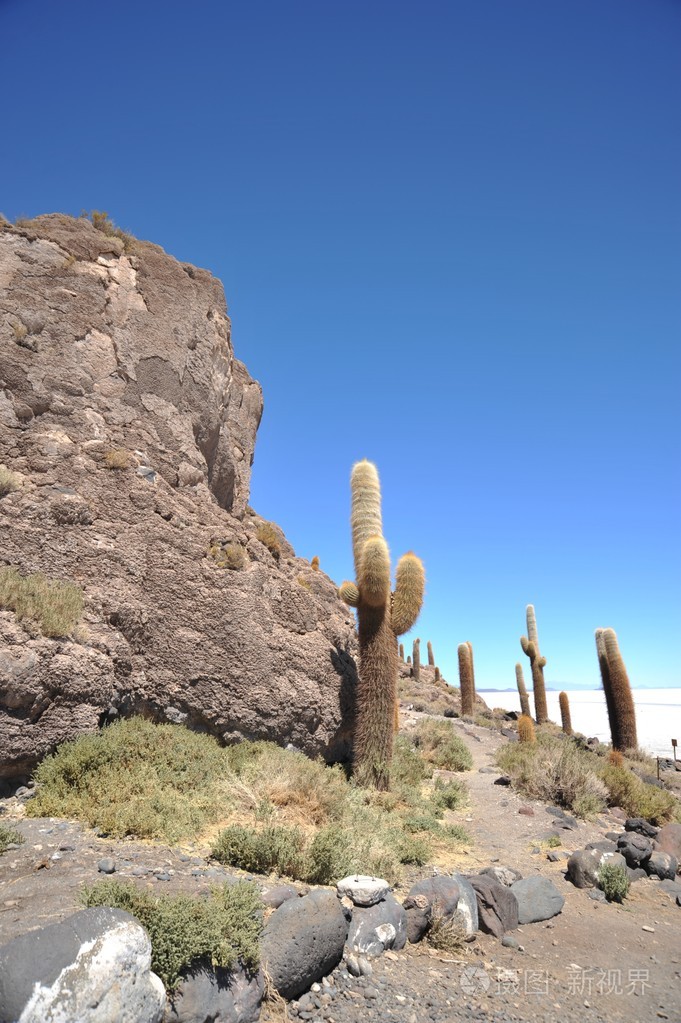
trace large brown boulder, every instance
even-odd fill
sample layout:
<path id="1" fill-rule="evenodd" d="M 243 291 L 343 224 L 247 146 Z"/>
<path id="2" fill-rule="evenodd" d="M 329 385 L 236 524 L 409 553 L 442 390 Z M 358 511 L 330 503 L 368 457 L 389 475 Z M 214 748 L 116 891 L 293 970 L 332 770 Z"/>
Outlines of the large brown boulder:
<path id="1" fill-rule="evenodd" d="M 126 243 L 83 220 L 52 214 L 15 227 L 0 221 L 0 466 L 12 471 L 12 487 L 0 500 L 0 564 L 78 584 L 86 595 L 83 622 L 69 637 L 47 638 L 32 623 L 0 609 L 0 777 L 21 775 L 57 744 L 120 714 L 142 712 L 159 720 L 182 721 L 231 741 L 243 737 L 269 739 L 333 759 L 346 758 L 355 678 L 353 623 L 331 580 L 297 557 L 279 529 L 263 544 L 260 518 L 248 507 L 250 468 L 263 403 L 260 388 L 234 356 L 221 284 L 207 272 L 181 264 L 150 243 Z"/>

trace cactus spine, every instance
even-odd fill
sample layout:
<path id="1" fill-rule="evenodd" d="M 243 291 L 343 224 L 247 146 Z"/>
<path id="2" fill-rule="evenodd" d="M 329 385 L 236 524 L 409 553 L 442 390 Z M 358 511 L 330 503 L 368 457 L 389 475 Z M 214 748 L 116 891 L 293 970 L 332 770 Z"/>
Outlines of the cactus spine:
<path id="1" fill-rule="evenodd" d="M 416 638 L 413 643 L 413 667 L 412 674 L 415 681 L 420 683 L 420 639 Z"/>
<path id="2" fill-rule="evenodd" d="M 565 734 L 569 735 L 573 734 L 568 696 L 566 692 L 562 691 L 559 695 L 559 702 L 561 717 L 562 729 Z"/>
<path id="3" fill-rule="evenodd" d="M 531 717 L 529 698 L 525 685 L 522 666 L 520 663 L 516 663 L 515 668 L 516 680 L 521 706 L 521 714 L 525 716 Z"/>
<path id="4" fill-rule="evenodd" d="M 461 705 L 461 717 L 473 717 L 474 710 L 475 690 L 471 644 L 467 642 L 459 645 L 457 650 L 458 656 Z"/>
<path id="5" fill-rule="evenodd" d="M 400 660 L 404 661 L 404 646 L 401 642 L 399 645 L 399 654 Z"/>
<path id="6" fill-rule="evenodd" d="M 433 667 L 435 666 L 435 662 L 434 658 L 432 644 L 430 640 L 427 643 L 428 665 Z"/>
<path id="7" fill-rule="evenodd" d="M 518 729 L 519 741 L 522 743 L 532 744 L 536 742 L 536 738 L 533 719 L 528 715 L 521 715 L 518 720 Z"/>
<path id="8" fill-rule="evenodd" d="M 357 610 L 360 657 L 354 742 L 354 772 L 359 784 L 385 790 L 389 787 L 397 697 L 398 655 L 397 637 L 412 628 L 421 609 L 425 579 L 422 563 L 413 553 L 406 553 L 397 564 L 395 590 L 391 595 L 389 550 L 382 534 L 380 485 L 376 466 L 366 460 L 355 463 L 351 476 L 352 510 L 351 521 L 356 583 L 342 583 L 339 593 L 342 599 Z"/>
<path id="9" fill-rule="evenodd" d="M 634 702 L 624 662 L 619 649 L 616 633 L 610 628 L 596 630 L 596 644 L 610 726 L 613 749 L 623 752 L 637 748 L 637 732 Z"/>
<path id="10" fill-rule="evenodd" d="M 521 647 L 530 660 L 532 676 L 535 708 L 535 717 L 538 725 L 549 721 L 545 690 L 544 673 L 543 669 L 546 664 L 546 658 L 541 655 L 539 646 L 535 612 L 534 606 L 530 604 L 526 608 L 527 636 L 521 636 Z"/>

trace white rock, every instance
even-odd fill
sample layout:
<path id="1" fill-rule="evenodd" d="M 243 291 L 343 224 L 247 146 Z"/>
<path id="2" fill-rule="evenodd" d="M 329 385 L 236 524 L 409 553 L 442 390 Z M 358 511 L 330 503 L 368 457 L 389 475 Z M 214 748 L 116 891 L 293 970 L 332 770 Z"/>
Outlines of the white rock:
<path id="1" fill-rule="evenodd" d="M 386 897 L 390 890 L 390 886 L 387 881 L 374 877 L 362 875 L 351 875 L 337 882 L 337 889 L 341 895 L 349 897 L 354 905 L 367 907 L 376 904 Z"/>

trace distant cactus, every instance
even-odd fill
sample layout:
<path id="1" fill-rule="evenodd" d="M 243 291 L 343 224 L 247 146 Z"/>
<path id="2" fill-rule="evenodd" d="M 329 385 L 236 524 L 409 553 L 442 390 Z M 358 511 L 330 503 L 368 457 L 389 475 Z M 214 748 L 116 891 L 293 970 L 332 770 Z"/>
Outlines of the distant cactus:
<path id="1" fill-rule="evenodd" d="M 431 641 L 427 641 L 428 665 L 435 667 L 435 662 L 434 658 L 432 645 Z"/>
<path id="2" fill-rule="evenodd" d="M 616 634 L 613 629 L 596 629 L 596 644 L 610 726 L 613 749 L 623 752 L 638 747 L 635 708 L 630 685 L 623 659 L 620 652 Z"/>
<path id="3" fill-rule="evenodd" d="M 356 729 L 354 737 L 354 773 L 359 784 L 384 790 L 389 787 L 394 738 L 397 696 L 398 656 L 397 637 L 411 629 L 421 609 L 425 580 L 422 562 L 412 553 L 405 554 L 397 564 L 395 590 L 391 595 L 389 550 L 382 534 L 380 483 L 376 467 L 368 461 L 359 461 L 353 468 L 351 477 L 352 507 L 351 520 L 356 583 L 342 583 L 339 593 L 346 603 L 357 609 L 360 658 L 356 708 Z"/>
<path id="4" fill-rule="evenodd" d="M 522 667 L 521 663 L 516 663 L 515 669 L 517 686 L 520 699 L 521 709 L 521 713 L 526 716 L 531 717 L 529 698 L 525 685 Z"/>
<path id="5" fill-rule="evenodd" d="M 399 654 L 400 660 L 404 661 L 404 646 L 401 642 L 399 645 Z"/>
<path id="6" fill-rule="evenodd" d="M 539 646 L 535 612 L 534 606 L 530 604 L 526 608 L 527 636 L 522 636 L 520 641 L 523 651 L 530 660 L 532 675 L 535 710 L 536 723 L 541 724 L 549 721 L 543 669 L 546 664 L 546 658 L 541 655 Z"/>
<path id="7" fill-rule="evenodd" d="M 320 561 L 319 557 L 315 555 L 312 559 L 310 565 L 311 565 L 311 569 L 315 571 L 319 571 L 320 565 Z"/>
<path id="8" fill-rule="evenodd" d="M 568 695 L 563 690 L 559 695 L 559 703 L 561 716 L 562 730 L 567 735 L 573 735 Z"/>
<path id="9" fill-rule="evenodd" d="M 415 681 L 420 683 L 420 639 L 416 638 L 413 643 L 413 669 L 412 674 Z"/>
<path id="10" fill-rule="evenodd" d="M 518 720 L 518 729 L 519 741 L 522 743 L 532 744 L 536 742 L 534 723 L 530 715 L 521 715 Z"/>
<path id="11" fill-rule="evenodd" d="M 458 646 L 458 656 L 461 704 L 461 717 L 472 717 L 474 712 L 475 691 L 472 656 L 472 648 L 470 643 L 463 643 Z"/>
<path id="12" fill-rule="evenodd" d="M 440 681 L 441 677 L 440 669 L 436 665 L 435 670 L 434 676 L 435 678 L 435 682 Z"/>
<path id="13" fill-rule="evenodd" d="M 411 657 L 409 654 L 406 659 L 406 663 L 410 666 L 412 662 Z"/>

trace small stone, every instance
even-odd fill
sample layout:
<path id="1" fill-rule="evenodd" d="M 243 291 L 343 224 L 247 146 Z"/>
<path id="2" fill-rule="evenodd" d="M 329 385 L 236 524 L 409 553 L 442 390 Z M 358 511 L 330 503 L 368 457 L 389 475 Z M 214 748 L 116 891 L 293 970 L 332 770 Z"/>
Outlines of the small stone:
<path id="1" fill-rule="evenodd" d="M 642 925 L 642 930 L 649 933 L 655 933 L 655 929 L 653 927 L 646 925 Z"/>
<path id="2" fill-rule="evenodd" d="M 171 874 L 165 871 L 159 873 L 154 875 L 156 880 L 166 882 L 171 880 Z"/>
<path id="3" fill-rule="evenodd" d="M 518 813 L 525 816 L 535 816 L 535 810 L 530 806 L 524 805 L 519 808 Z"/>
<path id="4" fill-rule="evenodd" d="M 75 846 L 71 844 L 63 844 L 59 845 L 59 852 L 70 852 L 75 851 Z"/>
<path id="5" fill-rule="evenodd" d="M 116 868 L 115 862 L 112 857 L 106 857 L 101 859 L 98 863 L 98 871 L 107 874 L 111 874 L 115 872 Z"/>
<path id="6" fill-rule="evenodd" d="M 388 882 L 382 879 L 365 875 L 351 875 L 337 882 L 336 886 L 340 895 L 349 897 L 354 905 L 365 907 L 374 905 L 385 898 L 391 889 Z"/>
<path id="7" fill-rule="evenodd" d="M 375 999 L 379 997 L 380 993 L 378 989 L 374 987 L 367 987 L 364 991 L 365 998 L 370 999 Z"/>
<path id="8" fill-rule="evenodd" d="M 513 949 L 519 951 L 524 951 L 524 947 L 520 945 L 516 938 L 511 935 L 504 935 L 501 940 L 502 946 Z"/>
<path id="9" fill-rule="evenodd" d="M 373 972 L 373 968 L 371 964 L 367 958 L 363 956 L 358 956 L 358 963 L 360 974 L 361 976 L 370 977 Z"/>
<path id="10" fill-rule="evenodd" d="M 352 953 L 346 956 L 346 965 L 350 974 L 355 977 L 359 977 L 361 974 L 358 958 Z"/>

